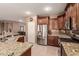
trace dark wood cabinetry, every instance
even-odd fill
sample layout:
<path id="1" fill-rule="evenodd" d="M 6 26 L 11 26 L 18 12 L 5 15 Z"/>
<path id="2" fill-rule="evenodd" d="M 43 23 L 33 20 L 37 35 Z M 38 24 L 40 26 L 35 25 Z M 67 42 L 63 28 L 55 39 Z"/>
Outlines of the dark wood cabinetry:
<path id="1" fill-rule="evenodd" d="M 79 30 L 79 3 L 77 3 L 77 19 L 76 24 L 77 22 L 76 26 L 77 24 L 77 30 Z"/>
<path id="2" fill-rule="evenodd" d="M 61 46 L 61 56 L 67 56 L 67 55 L 62 45 Z"/>
<path id="3" fill-rule="evenodd" d="M 76 4 L 70 6 L 72 7 L 70 15 L 72 20 L 72 30 L 76 30 L 77 27 L 76 26 L 77 14 L 77 10 L 76 6 L 77 8 Z"/>
<path id="4" fill-rule="evenodd" d="M 48 45 L 59 47 L 58 40 L 59 39 L 58 36 L 48 36 L 48 43 L 47 41 Z"/>
<path id="5" fill-rule="evenodd" d="M 72 4 L 68 4 L 65 11 L 65 15 L 66 19 L 65 17 L 65 23 L 66 21 L 71 19 L 72 25 L 71 23 L 72 29 L 72 30 L 76 30 L 77 28 L 76 24 L 77 26 L 77 4 L 73 3 Z"/>
<path id="6" fill-rule="evenodd" d="M 48 24 L 48 17 L 38 17 L 37 24 Z"/>
<path id="7" fill-rule="evenodd" d="M 31 56 L 31 48 L 29 48 L 29 49 L 22 53 L 21 56 Z"/>
<path id="8" fill-rule="evenodd" d="M 64 19 L 63 15 L 59 16 L 58 17 L 58 28 L 59 30 L 63 30 L 65 25 L 64 24 Z"/>
<path id="9" fill-rule="evenodd" d="M 18 42 L 24 42 L 24 35 L 23 37 L 19 37 L 17 41 Z"/>
<path id="10" fill-rule="evenodd" d="M 49 30 L 57 30 L 58 28 L 58 23 L 57 18 L 53 18 L 49 20 Z"/>

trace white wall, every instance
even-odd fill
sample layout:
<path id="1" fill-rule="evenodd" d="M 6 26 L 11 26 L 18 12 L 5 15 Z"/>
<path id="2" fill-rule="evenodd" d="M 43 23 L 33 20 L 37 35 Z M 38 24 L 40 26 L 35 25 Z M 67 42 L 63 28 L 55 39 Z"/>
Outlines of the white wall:
<path id="1" fill-rule="evenodd" d="M 13 32 L 17 32 L 20 31 L 20 26 L 24 26 L 24 32 L 25 30 L 25 23 L 15 22 L 13 24 Z"/>
<path id="2" fill-rule="evenodd" d="M 35 42 L 35 23 L 33 22 L 28 22 L 28 42 L 36 43 Z"/>
<path id="3" fill-rule="evenodd" d="M 36 32 L 37 22 L 37 16 L 32 16 L 31 18 L 34 20 L 30 22 L 29 19 L 30 21 L 30 17 L 26 19 L 27 21 L 27 26 L 26 24 L 27 28 L 26 26 L 27 32 L 27 36 L 28 42 L 36 43 L 37 35 L 36 37 L 37 30 Z"/>
<path id="4" fill-rule="evenodd" d="M 17 22 L 9 22 L 5 21 L 4 23 L 4 27 L 3 25 L 0 21 L 0 33 L 3 31 L 9 32 L 10 28 L 11 30 L 11 31 L 16 33 L 17 32 L 20 30 L 20 26 L 24 26 L 24 32 L 25 30 L 25 23 Z M 3 30 L 3 28 L 4 28 L 4 29 Z"/>

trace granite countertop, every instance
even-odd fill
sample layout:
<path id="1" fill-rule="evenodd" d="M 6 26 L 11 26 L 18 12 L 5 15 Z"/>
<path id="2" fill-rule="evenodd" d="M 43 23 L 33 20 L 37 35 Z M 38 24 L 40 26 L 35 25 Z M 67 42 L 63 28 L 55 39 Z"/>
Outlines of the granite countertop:
<path id="1" fill-rule="evenodd" d="M 19 36 L 8 37 L 5 39 L 9 39 L 5 42 L 10 41 L 8 42 L 12 41 L 17 42 L 18 38 L 20 37 L 24 37 L 24 35 L 17 35 Z"/>
<path id="2" fill-rule="evenodd" d="M 23 35 L 16 35 L 18 36 L 14 36 L 2 38 L 2 40 L 0 40 L 0 42 L 13 42 L 11 41 L 16 42 L 17 42 L 18 38 L 20 37 L 24 37 L 25 39 L 25 36 Z M 1 39 L 1 35 L 0 37 Z"/>
<path id="3" fill-rule="evenodd" d="M 16 42 L 6 42 L 4 43 L 0 42 L 0 56 L 19 56 L 24 52 L 33 46 L 32 44 L 25 42 L 26 43 Z"/>
<path id="4" fill-rule="evenodd" d="M 61 43 L 67 56 L 79 56 L 79 42 L 75 41 L 71 39 L 61 39 Z"/>
<path id="5" fill-rule="evenodd" d="M 6 37 L 10 35 L 12 36 L 17 35 L 19 34 L 17 33 L 13 33 L 7 32 L 6 34 L 2 35 L 0 35 L 0 38 Z"/>

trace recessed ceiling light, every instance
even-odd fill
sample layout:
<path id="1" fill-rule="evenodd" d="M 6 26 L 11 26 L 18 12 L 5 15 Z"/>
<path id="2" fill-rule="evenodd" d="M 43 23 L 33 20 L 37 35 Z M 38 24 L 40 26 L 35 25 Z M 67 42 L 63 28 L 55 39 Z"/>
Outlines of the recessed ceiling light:
<path id="1" fill-rule="evenodd" d="M 26 14 L 29 15 L 32 13 L 30 11 L 26 11 Z"/>
<path id="2" fill-rule="evenodd" d="M 52 8 L 50 7 L 45 7 L 44 10 L 47 11 L 51 11 Z"/>

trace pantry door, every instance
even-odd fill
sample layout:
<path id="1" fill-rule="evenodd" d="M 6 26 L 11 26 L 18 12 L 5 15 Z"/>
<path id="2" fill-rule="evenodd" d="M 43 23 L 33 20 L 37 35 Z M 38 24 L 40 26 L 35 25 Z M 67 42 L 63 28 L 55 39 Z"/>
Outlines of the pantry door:
<path id="1" fill-rule="evenodd" d="M 35 43 L 35 22 L 28 22 L 28 42 L 30 42 Z"/>

